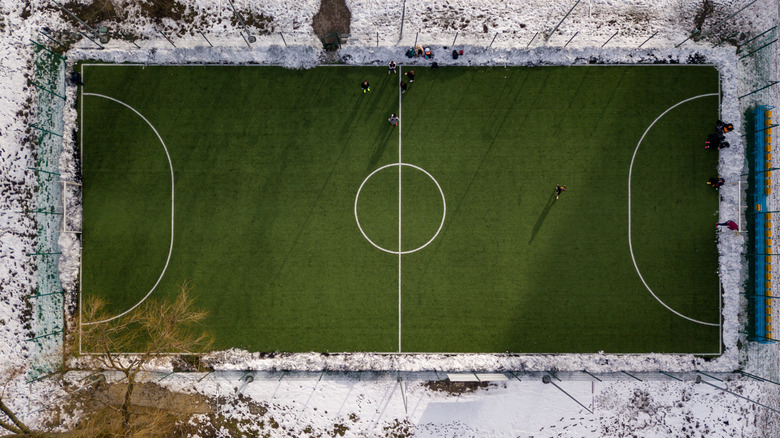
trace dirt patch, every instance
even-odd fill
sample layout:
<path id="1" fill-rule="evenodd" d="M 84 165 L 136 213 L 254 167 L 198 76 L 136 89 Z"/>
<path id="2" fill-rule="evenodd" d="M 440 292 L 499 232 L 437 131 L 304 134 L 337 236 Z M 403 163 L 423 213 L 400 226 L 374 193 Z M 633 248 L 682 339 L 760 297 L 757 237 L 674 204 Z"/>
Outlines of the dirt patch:
<path id="1" fill-rule="evenodd" d="M 69 436 L 100 437 L 130 436 L 139 438 L 164 436 L 168 437 L 189 436 L 181 430 L 187 426 L 187 422 L 194 414 L 207 414 L 214 411 L 215 407 L 209 399 L 197 393 L 172 392 L 154 383 L 140 383 L 135 386 L 130 406 L 131 418 L 126 430 L 123 424 L 123 416 L 120 407 L 123 401 L 127 385 L 119 383 L 107 384 L 100 375 L 91 386 L 83 387 L 79 385 L 68 388 L 72 397 L 50 416 L 46 423 L 48 427 L 57 426 L 71 418 L 74 412 L 81 411 L 83 413 Z"/>
<path id="2" fill-rule="evenodd" d="M 154 383 L 142 383 L 135 385 L 131 401 L 132 405 L 139 407 L 147 407 L 156 408 L 163 407 L 172 412 L 193 414 L 198 413 L 207 413 L 212 410 L 209 404 L 209 399 L 197 393 L 190 394 L 186 393 L 173 392 Z M 95 398 L 107 404 L 116 406 L 121 404 L 127 388 L 126 384 L 119 383 L 101 386 L 96 392 Z"/>
<path id="3" fill-rule="evenodd" d="M 472 15 L 462 8 L 456 8 L 449 5 L 443 6 L 427 6 L 422 21 L 422 22 L 442 30 L 452 30 L 459 31 L 468 29 L 474 31 L 481 31 L 486 34 L 491 28 L 496 28 L 496 22 L 495 18 L 484 14 Z"/>
<path id="4" fill-rule="evenodd" d="M 191 10 L 177 0 L 148 0 L 139 4 L 142 15 L 149 18 L 156 24 L 161 25 L 163 18 L 169 18 L 176 23 L 192 24 L 194 22 L 195 12 Z"/>
<path id="5" fill-rule="evenodd" d="M 711 0 L 703 0 L 701 5 L 694 18 L 695 28 L 700 32 L 706 19 L 710 17 L 714 11 L 714 6 Z"/>
<path id="6" fill-rule="evenodd" d="M 393 423 L 387 426 L 383 427 L 384 432 L 386 437 L 393 438 L 408 438 L 414 436 L 414 425 L 406 419 L 402 423 L 396 418 Z"/>
<path id="7" fill-rule="evenodd" d="M 443 380 L 439 381 L 431 381 L 425 382 L 424 386 L 433 391 L 446 392 L 450 394 L 458 395 L 460 394 L 474 392 L 481 388 L 487 388 L 489 384 L 486 382 L 452 382 L 448 380 Z"/>
<path id="8" fill-rule="evenodd" d="M 95 0 L 88 4 L 84 4 L 73 1 L 63 5 L 66 9 L 89 25 L 93 27 L 110 22 L 117 22 L 120 17 L 111 0 Z M 63 18 L 78 28 L 80 24 L 68 14 L 57 8 Z"/>
<path id="9" fill-rule="evenodd" d="M 351 13 L 344 0 L 322 0 L 319 11 L 313 18 L 312 26 L 315 34 L 321 39 L 326 36 L 333 33 L 346 34 L 350 32 Z"/>
<path id="10" fill-rule="evenodd" d="M 256 16 L 251 10 L 237 10 L 237 12 L 248 28 L 252 28 L 256 29 L 258 34 L 265 35 L 272 33 L 274 29 L 273 24 L 274 17 L 270 16 L 267 16 L 261 13 Z M 236 28 L 241 28 L 241 24 L 235 14 L 231 14 L 230 20 L 232 25 Z"/>

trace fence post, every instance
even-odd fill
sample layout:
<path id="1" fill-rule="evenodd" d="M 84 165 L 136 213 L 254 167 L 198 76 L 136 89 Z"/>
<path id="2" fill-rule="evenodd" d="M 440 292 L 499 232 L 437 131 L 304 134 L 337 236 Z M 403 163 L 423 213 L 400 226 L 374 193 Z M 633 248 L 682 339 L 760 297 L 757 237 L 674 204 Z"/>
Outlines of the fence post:
<path id="1" fill-rule="evenodd" d="M 242 38 L 245 42 L 247 45 L 247 46 L 251 48 L 251 46 L 249 42 L 246 37 L 245 37 L 243 33 L 241 33 Z"/>
<path id="2" fill-rule="evenodd" d="M 602 48 L 608 43 L 617 35 L 619 31 L 617 31 L 600 47 Z"/>
<path id="3" fill-rule="evenodd" d="M 406 0 L 404 0 L 404 2 L 402 10 L 401 24 L 400 28 L 399 41 L 398 39 L 399 43 L 403 37 L 403 31 L 405 16 L 405 4 Z"/>
<path id="4" fill-rule="evenodd" d="M 718 381 L 723 382 L 723 380 L 713 376 L 705 373 L 698 370 L 696 371 L 699 375 L 700 374 Z"/>
<path id="5" fill-rule="evenodd" d="M 657 35 L 658 31 L 655 32 L 655 33 L 650 36 L 650 37 L 637 47 L 638 48 L 640 48 L 646 43 L 655 36 Z"/>
<path id="6" fill-rule="evenodd" d="M 551 375 L 544 375 L 542 381 L 546 384 L 551 384 L 561 391 L 570 398 L 590 413 L 593 414 L 593 412 L 575 398 L 567 392 L 564 390 L 554 382 L 552 380 L 550 376 Z"/>
<path id="7" fill-rule="evenodd" d="M 212 43 L 210 43 L 210 42 L 202 31 L 199 31 L 199 32 L 207 42 L 208 43 L 210 47 L 214 47 Z"/>
<path id="8" fill-rule="evenodd" d="M 33 124 L 28 125 L 30 126 L 41 131 L 54 135 L 58 137 L 63 137 L 63 135 L 59 134 L 56 133 L 40 127 L 34 124 Z"/>
<path id="9" fill-rule="evenodd" d="M 632 375 L 627 372 L 623 371 L 620 371 L 623 373 L 641 382 L 642 380 L 638 378 L 637 377 Z"/>
<path id="10" fill-rule="evenodd" d="M 171 44 L 172 44 L 173 47 L 176 48 L 175 44 L 161 31 L 157 31 Z"/>
<path id="11" fill-rule="evenodd" d="M 67 58 L 63 56 L 54 52 L 41 44 L 31 39 L 30 38 L 30 42 L 31 42 L 39 48 L 53 55 L 61 60 L 65 60 Z"/>
<path id="12" fill-rule="evenodd" d="M 741 99 L 748 96 L 756 93 L 762 90 L 770 87 L 778 83 L 780 83 L 780 81 L 771 81 L 770 84 L 750 92 L 744 95 L 738 97 L 738 99 Z"/>
<path id="13" fill-rule="evenodd" d="M 245 40 L 249 46 L 250 41 L 251 42 L 255 42 L 256 38 L 250 33 L 243 19 L 239 13 L 237 11 L 234 6 L 232 2 L 232 0 L 228 0 L 229 3 L 234 13 L 234 14 L 238 19 L 247 34 L 247 36 Z"/>
<path id="14" fill-rule="evenodd" d="M 130 42 L 137 48 L 140 49 L 140 46 L 139 46 L 125 34 L 120 32 L 120 35 L 126 40 Z"/>
<path id="15" fill-rule="evenodd" d="M 490 46 L 489 44 L 488 49 L 490 49 L 491 48 L 493 43 L 497 37 L 498 36 L 498 32 L 495 33 L 497 34 L 495 34 L 493 39 L 491 41 Z"/>
<path id="16" fill-rule="evenodd" d="M 676 45 L 675 46 L 676 49 L 686 42 L 700 33 L 701 32 L 697 29 L 694 29 L 690 35 L 684 40 Z"/>
<path id="17" fill-rule="evenodd" d="M 528 43 L 526 46 L 526 50 L 530 45 L 533 41 L 534 41 L 536 37 L 539 33 L 540 32 L 536 32 L 532 38 Z"/>
<path id="18" fill-rule="evenodd" d="M 285 44 L 285 47 L 289 47 L 288 46 L 282 32 L 279 32 L 280 35 L 282 39 L 284 44 Z"/>
<path id="19" fill-rule="evenodd" d="M 697 40 L 703 38 L 711 33 L 716 29 L 729 20 L 735 16 L 740 12 L 745 9 L 754 4 L 758 0 L 754 0 L 748 4 L 740 9 L 709 29 L 705 32 L 704 32 L 699 35 Z"/>
<path id="20" fill-rule="evenodd" d="M 453 40 L 452 46 L 454 46 L 458 36 L 459 32 L 460 31 L 456 31 L 456 34 Z"/>
<path id="21" fill-rule="evenodd" d="M 579 32 L 577 31 L 567 42 L 563 47 L 564 48 L 566 48 L 570 42 L 574 39 Z"/>
<path id="22" fill-rule="evenodd" d="M 761 33 L 754 37 L 747 40 L 741 44 L 737 44 L 737 52 L 739 52 L 740 51 L 742 47 L 747 45 L 751 42 L 772 31 L 776 29 L 776 26 L 775 26 Z"/>
<path id="23" fill-rule="evenodd" d="M 777 38 L 772 41 L 758 48 L 739 58 L 740 60 L 753 54 L 764 48 L 769 46 L 773 44 L 779 40 Z"/>
<path id="24" fill-rule="evenodd" d="M 58 45 L 63 48 L 67 47 L 61 43 L 50 36 L 49 36 L 47 32 L 41 31 L 38 32 L 50 40 L 54 42 Z"/>
<path id="25" fill-rule="evenodd" d="M 756 380 L 762 381 L 770 383 L 777 385 L 780 385 L 780 383 L 761 377 L 750 373 L 745 372 L 741 370 L 738 370 L 739 373 L 746 376 Z"/>
<path id="26" fill-rule="evenodd" d="M 32 81 L 33 84 L 37 87 L 41 89 L 50 93 L 51 94 L 64 100 L 66 100 L 67 99 L 63 96 L 41 85 L 36 81 Z"/>
<path id="27" fill-rule="evenodd" d="M 92 38 L 86 34 L 82 33 L 84 32 L 79 31 L 78 33 L 85 37 L 95 44 L 101 49 L 104 49 L 104 46 L 103 46 Z"/>
<path id="28" fill-rule="evenodd" d="M 419 35 L 419 31 L 417 31 L 415 39 L 415 42 L 413 48 L 416 48 Z"/>
<path id="29" fill-rule="evenodd" d="M 699 376 L 697 376 L 696 383 L 703 383 L 718 389 L 725 392 L 729 393 L 743 399 L 770 410 L 776 413 L 780 413 L 780 410 L 778 410 L 756 401 L 738 394 L 733 392 L 729 390 L 710 383 L 704 380 Z"/>
<path id="30" fill-rule="evenodd" d="M 553 34 L 574 9 L 580 2 L 582 0 L 577 0 L 575 4 L 572 7 L 565 15 L 561 20 L 550 32 L 545 34 L 547 40 Z"/>
<path id="31" fill-rule="evenodd" d="M 585 370 L 583 370 L 584 373 L 589 375 L 590 376 L 594 379 L 600 382 L 602 382 L 602 380 L 597 377 L 589 372 Z"/>
<path id="32" fill-rule="evenodd" d="M 96 30 L 91 27 L 68 10 L 62 5 L 56 1 L 54 0 L 49 0 L 54 3 L 70 16 L 76 20 L 90 31 L 93 35 L 97 33 Z"/>
<path id="33" fill-rule="evenodd" d="M 660 373 L 678 381 L 682 382 L 683 380 L 665 372 L 661 371 L 659 371 Z"/>

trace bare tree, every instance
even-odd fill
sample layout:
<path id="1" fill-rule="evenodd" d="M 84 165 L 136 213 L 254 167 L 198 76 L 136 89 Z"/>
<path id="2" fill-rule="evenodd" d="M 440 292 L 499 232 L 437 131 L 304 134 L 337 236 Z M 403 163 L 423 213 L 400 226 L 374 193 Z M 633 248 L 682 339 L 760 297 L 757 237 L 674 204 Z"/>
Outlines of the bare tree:
<path id="1" fill-rule="evenodd" d="M 12 368 L 3 371 L 2 391 L 0 393 L 0 424 L 0 428 L 4 429 L 12 434 L 16 436 L 36 437 L 49 435 L 37 432 L 33 430 L 20 420 L 5 402 L 7 399 L 6 391 L 12 380 L 18 378 L 24 374 L 24 369 L 20 368 Z"/>
<path id="2" fill-rule="evenodd" d="M 136 413 L 144 417 L 143 428 L 154 430 L 158 422 L 165 421 L 166 410 L 147 407 L 135 409 L 132 403 L 133 392 L 138 382 L 138 378 L 152 359 L 173 354 L 197 354 L 207 351 L 212 343 L 212 338 L 203 328 L 201 324 L 208 312 L 197 310 L 190 295 L 191 286 L 185 282 L 175 300 L 168 302 L 149 300 L 127 315 L 110 321 L 82 326 L 81 340 L 83 350 L 95 359 L 101 369 L 122 372 L 127 383 L 121 403 L 117 406 L 102 401 L 104 408 L 101 415 L 93 415 L 92 421 L 84 421 L 84 427 L 96 422 L 98 426 L 107 422 L 105 416 L 121 416 L 120 435 L 137 435 L 133 429 L 132 416 Z M 104 301 L 91 296 L 85 303 L 82 316 L 83 322 L 102 321 L 110 318 Z"/>

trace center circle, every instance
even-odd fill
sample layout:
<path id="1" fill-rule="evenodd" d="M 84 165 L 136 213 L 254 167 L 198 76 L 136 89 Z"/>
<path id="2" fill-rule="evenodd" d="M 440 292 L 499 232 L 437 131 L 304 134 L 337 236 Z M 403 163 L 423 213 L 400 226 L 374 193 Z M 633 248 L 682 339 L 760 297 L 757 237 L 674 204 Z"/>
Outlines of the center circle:
<path id="1" fill-rule="evenodd" d="M 446 216 L 446 200 L 442 189 L 438 182 L 431 174 L 422 168 L 412 164 L 406 163 L 391 163 L 378 168 L 369 174 L 362 182 L 357 192 L 354 205 L 354 213 L 357 225 L 364 238 L 376 248 L 388 253 L 401 255 L 408 254 L 418 251 L 424 248 L 434 241 L 440 232 L 444 224 Z M 417 170 L 423 173 L 433 181 L 438 189 L 441 196 L 443 209 L 441 221 L 437 230 L 433 236 L 424 244 L 414 249 L 404 251 L 387 249 L 377 244 L 366 234 L 361 225 L 358 215 L 358 203 L 361 192 L 365 184 L 374 175 L 382 170 L 392 167 L 399 167 L 399 173 L 402 166 L 406 166 Z"/>

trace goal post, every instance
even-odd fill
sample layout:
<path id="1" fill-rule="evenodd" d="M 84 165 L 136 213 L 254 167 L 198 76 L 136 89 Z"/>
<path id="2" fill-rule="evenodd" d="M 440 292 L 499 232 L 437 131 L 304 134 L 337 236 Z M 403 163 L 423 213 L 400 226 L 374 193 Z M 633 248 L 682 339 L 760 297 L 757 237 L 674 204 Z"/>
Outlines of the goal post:
<path id="1" fill-rule="evenodd" d="M 82 233 L 82 220 L 81 201 L 82 184 L 70 181 L 63 180 L 62 195 L 63 210 L 62 233 Z"/>

